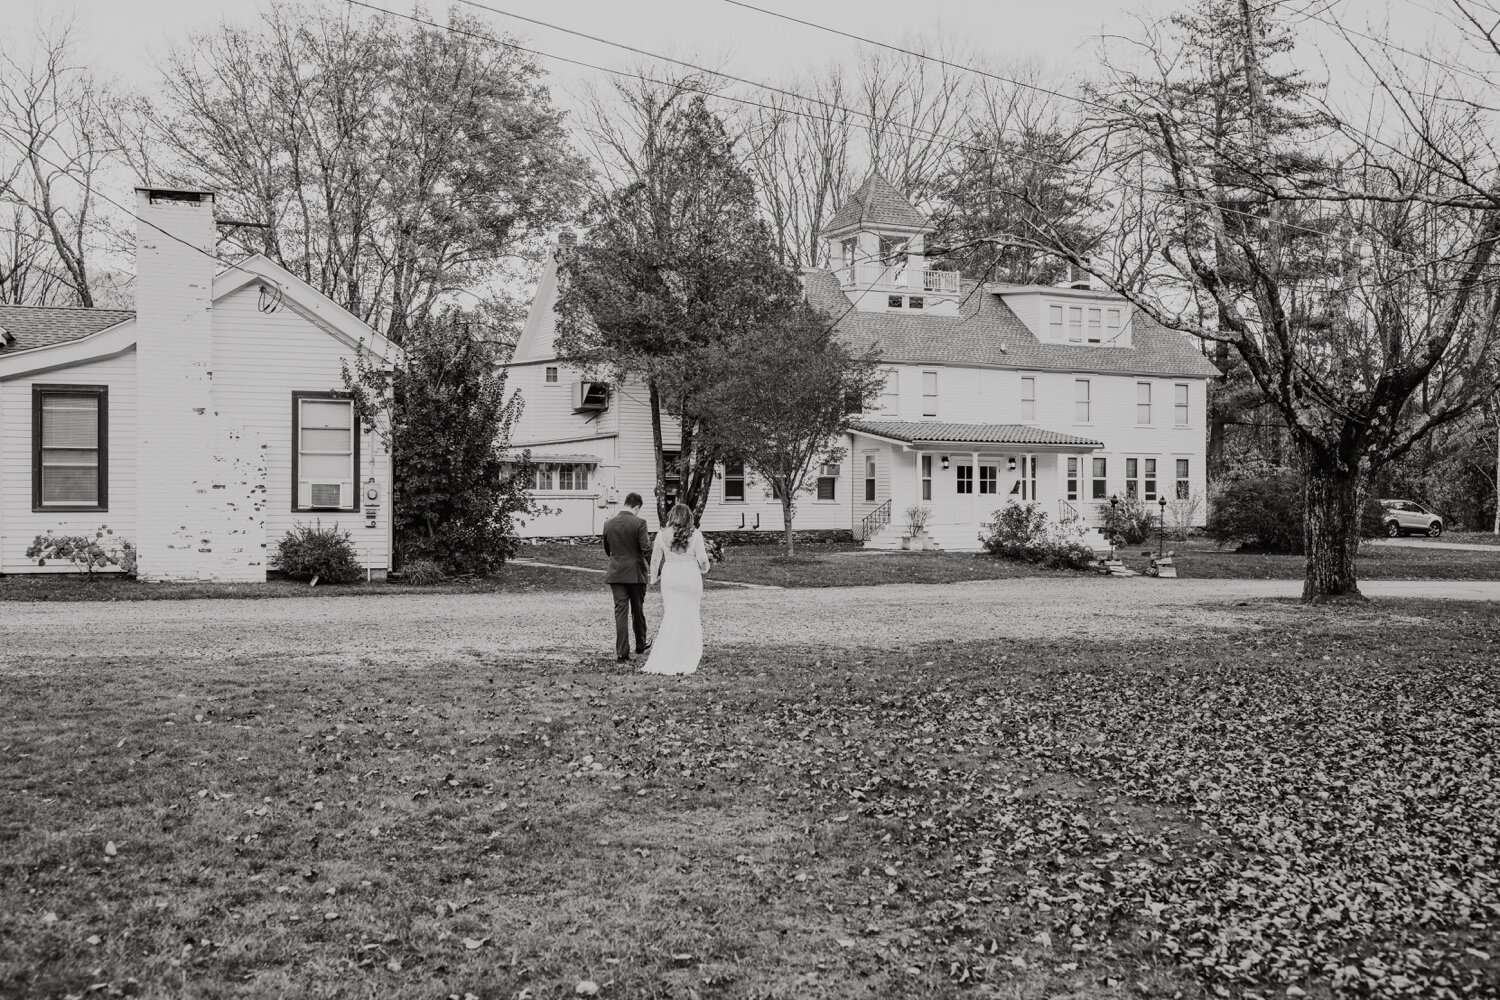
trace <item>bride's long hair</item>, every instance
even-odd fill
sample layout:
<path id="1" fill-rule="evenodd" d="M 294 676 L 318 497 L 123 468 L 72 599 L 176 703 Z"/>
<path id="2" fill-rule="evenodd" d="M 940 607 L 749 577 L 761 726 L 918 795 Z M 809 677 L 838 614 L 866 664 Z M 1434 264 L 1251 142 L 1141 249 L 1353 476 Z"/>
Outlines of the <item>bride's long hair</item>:
<path id="1" fill-rule="evenodd" d="M 676 503 L 669 512 L 664 527 L 672 531 L 670 550 L 677 552 L 687 552 L 695 526 L 693 514 L 691 508 L 681 503 Z"/>

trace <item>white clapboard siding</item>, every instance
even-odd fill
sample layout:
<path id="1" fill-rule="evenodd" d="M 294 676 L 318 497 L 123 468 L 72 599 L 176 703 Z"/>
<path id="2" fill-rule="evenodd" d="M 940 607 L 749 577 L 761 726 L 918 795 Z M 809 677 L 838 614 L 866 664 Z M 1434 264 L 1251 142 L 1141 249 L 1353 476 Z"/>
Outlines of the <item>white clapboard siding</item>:
<path id="1" fill-rule="evenodd" d="M 89 534 L 106 524 L 122 537 L 133 540 L 136 526 L 135 455 L 135 351 L 131 349 L 107 358 L 41 373 L 0 380 L 0 573 L 41 572 L 77 572 L 70 564 L 51 564 L 41 569 L 24 556 L 34 537 L 50 529 L 56 534 Z M 33 512 L 32 507 L 32 386 L 38 384 L 108 385 L 108 511 L 95 512 Z"/>

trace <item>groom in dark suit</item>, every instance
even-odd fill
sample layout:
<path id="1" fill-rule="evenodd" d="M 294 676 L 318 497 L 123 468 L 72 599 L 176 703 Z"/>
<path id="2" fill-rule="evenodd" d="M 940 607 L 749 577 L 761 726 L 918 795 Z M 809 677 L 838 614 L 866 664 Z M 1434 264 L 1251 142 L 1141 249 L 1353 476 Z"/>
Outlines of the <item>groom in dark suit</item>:
<path id="1" fill-rule="evenodd" d="M 632 622 L 637 654 L 643 654 L 650 650 L 643 607 L 649 576 L 648 561 L 652 545 L 646 521 L 638 515 L 644 501 L 638 493 L 631 492 L 625 498 L 623 511 L 606 521 L 603 527 L 604 550 L 610 561 L 605 580 L 613 592 L 616 633 L 616 662 L 628 662 L 630 658 L 630 635 L 627 626 L 627 613 Z"/>

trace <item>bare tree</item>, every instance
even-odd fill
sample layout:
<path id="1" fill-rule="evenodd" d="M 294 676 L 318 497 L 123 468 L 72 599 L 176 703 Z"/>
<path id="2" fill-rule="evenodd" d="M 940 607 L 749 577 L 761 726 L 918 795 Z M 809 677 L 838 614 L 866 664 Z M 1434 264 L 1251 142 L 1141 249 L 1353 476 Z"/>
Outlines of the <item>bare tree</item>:
<path id="1" fill-rule="evenodd" d="M 99 278 L 96 257 L 104 241 L 105 221 L 101 216 L 97 185 L 114 152 L 108 129 L 113 103 L 87 69 L 76 61 L 70 25 L 40 30 L 34 56 L 24 62 L 0 48 L 0 205 L 8 210 L 0 214 L 0 301 L 94 306 Z"/>

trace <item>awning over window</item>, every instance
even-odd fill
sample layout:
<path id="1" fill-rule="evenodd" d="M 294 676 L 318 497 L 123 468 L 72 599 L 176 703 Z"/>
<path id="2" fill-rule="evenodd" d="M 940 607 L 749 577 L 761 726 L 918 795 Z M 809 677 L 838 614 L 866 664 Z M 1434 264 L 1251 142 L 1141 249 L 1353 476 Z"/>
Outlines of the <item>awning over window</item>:
<path id="1" fill-rule="evenodd" d="M 599 465 L 600 461 L 599 457 L 593 455 L 577 454 L 541 454 L 533 452 L 531 456 L 532 463 Z M 519 461 L 522 456 L 518 453 L 512 452 L 504 456 L 505 461 Z"/>
<path id="2" fill-rule="evenodd" d="M 852 422 L 850 428 L 853 432 L 913 446 L 986 445 L 1002 445 L 1047 450 L 1086 451 L 1104 447 L 1102 442 L 1025 424 L 983 424 L 928 421 L 862 420 Z"/>

